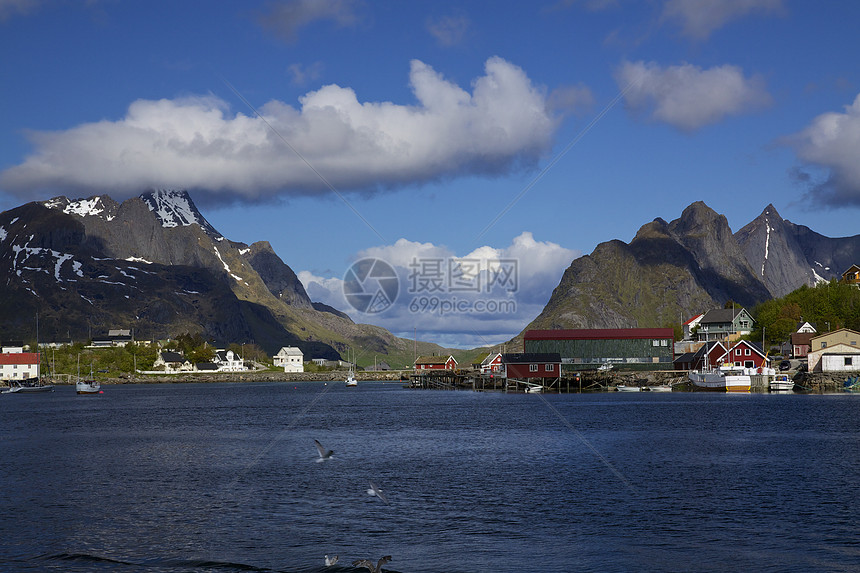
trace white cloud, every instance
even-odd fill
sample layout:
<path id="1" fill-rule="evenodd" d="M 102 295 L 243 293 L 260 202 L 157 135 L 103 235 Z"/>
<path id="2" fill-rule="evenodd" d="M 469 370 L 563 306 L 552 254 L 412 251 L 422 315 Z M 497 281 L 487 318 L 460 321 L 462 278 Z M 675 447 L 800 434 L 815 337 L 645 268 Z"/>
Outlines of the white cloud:
<path id="1" fill-rule="evenodd" d="M 522 69 L 496 56 L 485 62 L 485 74 L 473 81 L 471 93 L 448 81 L 429 66 L 416 60 L 411 64 L 410 80 L 417 104 L 404 106 L 390 102 L 360 102 L 353 90 L 329 84 L 300 98 L 300 109 L 274 99 L 259 109 L 265 120 L 241 113 L 230 114 L 228 104 L 215 96 L 134 101 L 123 119 L 83 124 L 65 131 L 29 133 L 35 150 L 23 163 L 0 173 L 0 183 L 7 190 L 18 192 L 85 190 L 89 193 L 135 194 L 150 187 L 194 189 L 197 196 L 225 195 L 227 199 L 256 199 L 280 193 L 311 194 L 329 191 L 320 174 L 338 190 L 384 189 L 466 174 L 500 174 L 532 164 L 550 147 L 558 121 L 547 109 L 544 91 L 533 85 Z"/>
<path id="2" fill-rule="evenodd" d="M 531 232 L 523 232 L 504 248 L 482 246 L 462 256 L 443 246 L 400 239 L 393 244 L 369 248 L 356 253 L 355 260 L 370 258 L 382 259 L 393 267 L 399 278 L 399 294 L 394 304 L 378 314 L 363 314 L 352 309 L 343 294 L 343 278 L 323 278 L 306 271 L 299 272 L 298 276 L 312 300 L 328 304 L 346 312 L 357 322 L 371 322 L 401 336 L 410 337 L 416 327 L 421 333 L 421 338 L 450 346 L 471 347 L 502 342 L 515 336 L 542 310 L 567 267 L 580 253 L 550 242 L 536 241 Z"/>
<path id="3" fill-rule="evenodd" d="M 829 174 L 825 181 L 811 184 L 809 198 L 815 203 L 829 206 L 860 205 L 860 123 L 860 94 L 851 105 L 845 106 L 844 113 L 830 112 L 819 115 L 802 131 L 783 140 L 784 144 L 793 147 L 798 157 L 808 165 L 824 168 Z"/>
<path id="4" fill-rule="evenodd" d="M 663 19 L 678 21 L 681 26 L 683 34 L 694 39 L 700 40 L 707 39 L 713 31 L 721 28 L 729 22 L 756 13 L 781 13 L 783 9 L 783 0 L 666 0 L 663 11 Z"/>
<path id="5" fill-rule="evenodd" d="M 717 122 L 728 116 L 739 115 L 770 104 L 771 99 L 765 87 L 763 79 L 758 76 L 746 78 L 739 67 L 728 65 L 705 69 L 690 64 L 662 67 L 653 62 L 641 62 L 624 62 L 616 72 L 616 81 L 625 94 L 626 103 L 635 112 L 647 112 L 652 120 L 664 122 L 683 131 L 692 131 Z"/>

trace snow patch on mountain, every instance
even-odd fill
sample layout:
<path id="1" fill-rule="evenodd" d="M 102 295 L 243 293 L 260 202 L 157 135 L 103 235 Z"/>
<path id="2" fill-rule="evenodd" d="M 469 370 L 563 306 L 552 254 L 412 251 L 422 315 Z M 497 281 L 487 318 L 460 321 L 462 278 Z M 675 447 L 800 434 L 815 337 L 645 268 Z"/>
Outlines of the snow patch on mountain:
<path id="1" fill-rule="evenodd" d="M 162 189 L 157 189 L 141 195 L 140 198 L 157 217 L 163 227 L 170 228 L 198 224 L 208 235 L 220 241 L 221 236 L 199 212 L 186 191 L 182 190 Z"/>
<path id="2" fill-rule="evenodd" d="M 2 227 L 0 227 L 0 241 L 2 241 L 6 239 L 8 235 L 7 231 Z"/>
<path id="3" fill-rule="evenodd" d="M 70 200 L 64 197 L 59 197 L 43 202 L 43 206 L 53 209 L 58 209 L 67 214 L 77 215 L 81 217 L 94 216 L 100 216 L 107 221 L 111 221 L 116 217 L 107 209 L 101 196 L 95 196 L 86 199 Z"/>

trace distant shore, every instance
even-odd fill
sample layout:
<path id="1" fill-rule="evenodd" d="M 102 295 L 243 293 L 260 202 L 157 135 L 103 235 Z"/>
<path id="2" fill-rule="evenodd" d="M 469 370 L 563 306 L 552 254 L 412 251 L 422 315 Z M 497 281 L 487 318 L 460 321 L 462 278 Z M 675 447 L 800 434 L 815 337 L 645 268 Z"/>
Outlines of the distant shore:
<path id="1" fill-rule="evenodd" d="M 217 373 L 191 372 L 173 374 L 125 374 L 114 377 L 99 377 L 98 381 L 105 385 L 141 384 L 257 382 L 343 382 L 348 375 L 346 371 L 286 373 L 278 371 L 264 370 L 247 372 Z M 612 389 L 618 385 L 648 386 L 658 384 L 681 385 L 687 382 L 687 373 L 679 371 L 645 372 L 629 372 L 617 370 L 608 372 L 587 371 L 581 372 L 581 383 L 575 384 L 584 391 Z M 839 391 L 843 389 L 844 382 L 849 375 L 856 376 L 860 373 L 799 373 L 794 376 L 796 391 L 805 391 L 814 393 Z M 357 376 L 358 380 L 392 382 L 404 380 L 412 373 L 409 369 L 394 371 L 371 372 L 358 371 Z M 62 386 L 75 384 L 75 377 L 43 378 L 43 383 Z M 563 388 L 569 387 L 565 379 Z M 467 389 L 471 384 L 461 386 Z M 570 388 L 575 387 L 571 381 Z"/>

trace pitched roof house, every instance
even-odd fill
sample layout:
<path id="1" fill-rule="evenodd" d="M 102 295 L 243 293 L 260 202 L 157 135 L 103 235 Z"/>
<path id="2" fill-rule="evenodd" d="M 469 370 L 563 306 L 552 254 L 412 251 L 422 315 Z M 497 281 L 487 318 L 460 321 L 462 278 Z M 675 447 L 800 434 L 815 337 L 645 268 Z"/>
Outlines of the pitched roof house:
<path id="1" fill-rule="evenodd" d="M 728 309 L 714 309 L 709 311 L 700 319 L 696 334 L 697 340 L 722 340 L 730 337 L 747 335 L 751 332 L 755 322 L 750 313 L 743 308 L 730 308 Z"/>
<path id="2" fill-rule="evenodd" d="M 13 352 L 11 353 L 0 353 L 0 380 L 24 380 L 39 377 L 39 354 L 27 352 Z"/>
<path id="3" fill-rule="evenodd" d="M 438 356 L 422 356 L 417 358 L 414 366 L 416 370 L 455 370 L 457 366 L 457 362 L 450 354 L 448 357 Z"/>
<path id="4" fill-rule="evenodd" d="M 276 367 L 283 367 L 285 372 L 304 372 L 304 366 L 303 353 L 299 348 L 290 346 L 291 347 L 282 347 L 279 351 L 273 358 L 273 362 Z"/>

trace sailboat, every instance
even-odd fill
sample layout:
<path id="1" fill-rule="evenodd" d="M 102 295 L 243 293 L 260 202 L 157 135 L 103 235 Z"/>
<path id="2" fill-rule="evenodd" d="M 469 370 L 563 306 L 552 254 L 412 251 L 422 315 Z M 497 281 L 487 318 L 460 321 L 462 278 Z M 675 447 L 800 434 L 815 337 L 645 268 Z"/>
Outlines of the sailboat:
<path id="1" fill-rule="evenodd" d="M 99 382 L 95 380 L 92 371 L 92 363 L 91 366 L 91 375 L 89 380 L 82 381 L 80 378 L 79 367 L 79 356 L 78 358 L 78 377 L 76 383 L 76 391 L 78 395 L 97 395 L 102 393 Z"/>
<path id="2" fill-rule="evenodd" d="M 345 387 L 357 387 L 358 383 L 355 377 L 353 366 L 351 361 L 350 366 L 347 377 L 345 381 Z M 348 354 L 348 360 L 349 358 L 349 352 Z"/>

